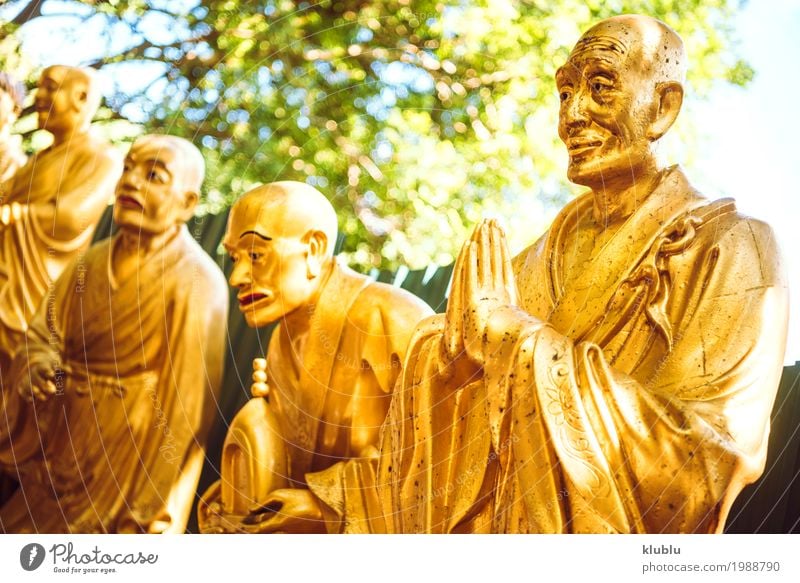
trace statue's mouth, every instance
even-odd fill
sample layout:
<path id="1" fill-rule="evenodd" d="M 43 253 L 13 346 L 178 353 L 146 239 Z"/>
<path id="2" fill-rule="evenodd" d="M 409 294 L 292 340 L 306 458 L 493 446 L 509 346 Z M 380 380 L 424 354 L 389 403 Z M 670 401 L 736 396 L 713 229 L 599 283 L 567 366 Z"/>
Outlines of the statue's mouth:
<path id="1" fill-rule="evenodd" d="M 268 299 L 269 295 L 268 297 L 265 293 L 256 292 L 239 296 L 238 299 L 240 308 L 244 308 L 249 306 L 259 301 L 264 299 Z"/>
<path id="2" fill-rule="evenodd" d="M 126 208 L 139 209 L 139 210 L 143 209 L 143 205 L 138 200 L 131 196 L 127 195 L 122 195 L 117 198 L 117 202 L 123 207 Z"/>
<path id="3" fill-rule="evenodd" d="M 576 138 L 568 141 L 567 146 L 570 156 L 578 156 L 586 153 L 602 145 L 602 141 L 594 139 Z"/>

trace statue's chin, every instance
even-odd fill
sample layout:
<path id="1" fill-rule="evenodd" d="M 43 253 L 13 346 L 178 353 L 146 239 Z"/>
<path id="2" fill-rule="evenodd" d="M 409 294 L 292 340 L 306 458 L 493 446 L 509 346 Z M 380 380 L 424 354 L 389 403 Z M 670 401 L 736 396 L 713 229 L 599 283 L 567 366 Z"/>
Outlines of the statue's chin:
<path id="1" fill-rule="evenodd" d="M 249 311 L 245 310 L 243 313 L 247 325 L 252 328 L 260 328 L 265 327 L 277 321 L 281 316 L 274 317 L 271 315 L 261 314 L 256 311 Z"/>

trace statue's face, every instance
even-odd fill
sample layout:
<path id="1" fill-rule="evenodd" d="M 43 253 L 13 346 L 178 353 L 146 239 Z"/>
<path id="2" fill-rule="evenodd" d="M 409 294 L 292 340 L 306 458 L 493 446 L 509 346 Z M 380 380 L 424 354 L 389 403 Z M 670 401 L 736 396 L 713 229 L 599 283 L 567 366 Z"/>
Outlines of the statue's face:
<path id="1" fill-rule="evenodd" d="M 309 246 L 296 233 L 303 231 L 302 225 L 291 224 L 275 206 L 266 201 L 263 205 L 253 204 L 237 204 L 232 209 L 223 243 L 234 264 L 229 281 L 231 286 L 238 290 L 237 296 L 240 309 L 250 327 L 261 327 L 281 319 L 308 304 L 317 288 L 319 279 L 309 276 L 308 259 Z"/>
<path id="2" fill-rule="evenodd" d="M 182 173 L 184 169 L 179 151 L 168 142 L 141 140 L 133 144 L 125 160 L 123 173 L 117 184 L 115 195 L 114 218 L 115 222 L 120 228 L 150 235 L 155 235 L 165 232 L 177 224 L 184 223 L 193 211 L 194 201 L 187 207 L 187 194 L 183 187 Z"/>
<path id="3" fill-rule="evenodd" d="M 37 114 L 39 128 L 49 131 L 62 132 L 78 127 L 83 120 L 86 105 L 87 83 L 80 78 L 79 74 L 66 67 L 54 66 L 44 70 L 40 78 L 35 97 L 35 107 Z"/>
<path id="4" fill-rule="evenodd" d="M 582 39 L 573 51 L 567 63 L 556 72 L 556 80 L 561 102 L 559 114 L 559 136 L 566 145 L 569 153 L 568 178 L 575 183 L 598 189 L 611 187 L 617 180 L 630 181 L 654 156 L 647 132 L 654 114 L 655 94 L 655 83 L 643 64 L 640 52 L 634 44 L 612 27 L 608 30 L 600 30 L 592 37 Z"/>

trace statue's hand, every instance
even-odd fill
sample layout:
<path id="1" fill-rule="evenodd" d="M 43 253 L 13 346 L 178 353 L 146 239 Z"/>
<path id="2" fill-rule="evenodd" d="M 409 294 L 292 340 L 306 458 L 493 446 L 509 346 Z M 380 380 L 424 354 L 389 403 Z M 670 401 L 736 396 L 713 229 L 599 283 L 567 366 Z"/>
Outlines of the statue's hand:
<path id="1" fill-rule="evenodd" d="M 480 224 L 475 230 L 471 238 L 463 247 L 454 269 L 453 284 L 447 310 L 444 339 L 446 352 L 453 360 L 463 351 L 475 365 L 483 366 L 483 340 L 490 316 L 498 307 L 516 304 L 517 298 L 510 258 L 503 230 L 495 220 L 488 220 Z"/>
<path id="2" fill-rule="evenodd" d="M 264 502 L 252 508 L 249 515 L 242 521 L 241 529 L 246 532 L 255 533 L 326 533 L 325 523 L 319 501 L 313 495 L 309 489 L 280 489 L 272 492 Z"/>
<path id="3" fill-rule="evenodd" d="M 22 398 L 29 402 L 33 402 L 34 400 L 45 401 L 57 393 L 63 384 L 63 372 L 57 358 L 50 359 L 37 359 L 31 362 L 28 367 L 27 374 L 22 375 L 21 380 L 17 388 L 18 392 Z"/>

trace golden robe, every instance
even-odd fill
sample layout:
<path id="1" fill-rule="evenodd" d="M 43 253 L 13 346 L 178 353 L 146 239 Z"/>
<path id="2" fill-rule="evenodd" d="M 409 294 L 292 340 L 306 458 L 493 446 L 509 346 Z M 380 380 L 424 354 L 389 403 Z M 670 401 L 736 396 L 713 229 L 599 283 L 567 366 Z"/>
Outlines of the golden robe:
<path id="1" fill-rule="evenodd" d="M 162 249 L 154 253 L 131 279 L 116 283 L 111 270 L 112 238 L 94 246 L 62 275 L 32 321 L 26 343 L 12 366 L 12 382 L 3 386 L 3 409 L 0 414 L 0 464 L 21 482 L 16 494 L 0 510 L 0 532 L 184 532 L 204 458 L 204 442 L 214 414 L 223 365 L 229 291 L 222 272 L 184 229 Z M 63 386 L 45 402 L 26 403 L 16 394 L 17 381 L 28 372 L 28 363 L 52 358 L 56 351 L 66 378 Z"/>
<path id="2" fill-rule="evenodd" d="M 295 485 L 304 485 L 306 473 L 324 469 L 341 460 L 361 456 L 368 447 L 375 445 L 391 400 L 391 395 L 412 332 L 416 324 L 432 312 L 426 304 L 408 292 L 374 281 L 337 262 L 321 293 L 312 317 L 307 340 L 298 350 L 283 325 L 278 326 L 271 337 L 267 355 L 267 371 L 270 388 L 269 403 L 278 421 L 287 449 L 289 479 Z"/>
<path id="3" fill-rule="evenodd" d="M 674 167 L 645 201 L 596 254 L 582 272 L 574 273 L 569 245 L 593 204 L 591 193 L 578 198 L 564 208 L 546 234 L 513 261 L 521 306 L 500 308 L 492 314 L 483 342 L 485 362 L 481 378 L 455 386 L 439 355 L 444 318 L 435 316 L 417 329 L 383 432 L 379 459 L 372 462 L 349 462 L 307 477 L 310 489 L 325 503 L 329 530 L 350 532 L 721 533 L 729 508 L 740 490 L 763 472 L 771 411 L 780 376 L 786 336 L 788 294 L 775 238 L 768 225 L 738 214 L 731 199 L 709 202 L 691 187 L 680 170 Z"/>
<path id="4" fill-rule="evenodd" d="M 89 247 L 98 220 L 113 196 L 114 188 L 122 169 L 121 158 L 109 144 L 88 134 L 81 134 L 66 142 L 33 155 L 3 188 L 0 204 L 17 203 L 25 208 L 21 217 L 0 228 L 0 371 L 3 375 L 22 339 L 28 323 L 51 285 L 74 258 Z"/>

